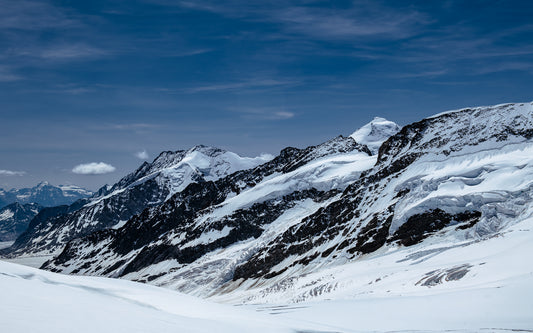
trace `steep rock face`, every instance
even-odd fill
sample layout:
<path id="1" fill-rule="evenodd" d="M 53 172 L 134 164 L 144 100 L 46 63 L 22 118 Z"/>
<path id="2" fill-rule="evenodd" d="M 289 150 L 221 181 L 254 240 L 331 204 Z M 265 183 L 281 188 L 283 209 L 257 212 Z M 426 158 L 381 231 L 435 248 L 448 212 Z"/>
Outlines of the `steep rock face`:
<path id="1" fill-rule="evenodd" d="M 212 253 L 243 242 L 245 251 L 251 253 L 258 247 L 257 243 L 275 237 L 277 228 L 287 228 L 282 221 L 291 211 L 312 212 L 315 206 L 323 204 L 339 193 L 348 178 L 357 179 L 361 172 L 371 167 L 377 158 L 369 155 L 368 147 L 357 144 L 352 138 L 338 137 L 323 144 L 302 149 L 286 148 L 274 159 L 251 170 L 237 172 L 213 182 L 192 184 L 160 206 L 147 209 L 133 218 L 123 227 L 117 230 L 101 232 L 70 242 L 65 249 L 55 260 L 45 263 L 44 268 L 58 271 L 115 276 L 127 276 L 171 260 L 177 279 L 185 279 L 186 272 L 181 272 L 178 268 L 186 264 L 199 263 Z M 241 252 L 237 258 L 215 274 L 219 280 L 227 279 L 235 265 L 247 256 Z M 142 275 L 153 281 L 154 276 L 163 273 L 158 271 Z M 351 171 L 339 173 L 343 169 Z"/>
<path id="2" fill-rule="evenodd" d="M 18 203 L 14 203 L 0 209 L 0 242 L 14 241 L 16 238 L 26 230 L 30 222 L 39 212 L 43 207 L 34 203 L 26 204 L 22 205 Z"/>
<path id="3" fill-rule="evenodd" d="M 12 189 L 8 191 L 0 189 L 0 208 L 12 203 L 17 202 L 21 204 L 36 203 L 42 206 L 49 207 L 70 204 L 80 199 L 91 197 L 92 192 L 74 185 L 62 185 L 56 186 L 52 185 L 47 182 L 42 182 L 32 188 Z"/>
<path id="4" fill-rule="evenodd" d="M 334 289 L 335 285 L 321 285 L 321 278 L 311 281 L 302 278 L 307 274 L 313 274 L 370 256 L 411 246 L 483 241 L 506 227 L 533 215 L 533 103 L 473 108 L 444 113 L 406 126 L 381 144 L 376 155 L 365 145 L 358 145 L 353 138 L 340 137 L 318 146 L 305 149 L 287 148 L 276 158 L 251 170 L 237 172 L 221 179 L 190 185 L 159 206 L 148 208 L 117 230 L 105 230 L 71 241 L 59 256 L 45 264 L 44 268 L 61 272 L 112 276 L 148 282 L 203 296 L 246 295 L 245 301 L 256 302 L 265 296 L 299 287 L 314 291 L 304 297 Z M 383 140 L 378 134 L 395 127 L 380 119 L 386 126 L 381 129 L 371 127 L 360 140 L 367 143 Z M 299 285 L 299 281 L 306 281 L 305 286 Z"/>
<path id="5" fill-rule="evenodd" d="M 192 183 L 209 181 L 239 169 L 253 167 L 269 159 L 269 155 L 255 158 L 244 158 L 230 152 L 206 146 L 197 146 L 187 151 L 163 152 L 151 163 L 144 163 L 136 171 L 122 179 L 112 187 L 104 187 L 93 197 L 85 202 L 78 202 L 69 207 L 67 212 L 52 216 L 38 224 L 32 224 L 25 234 L 12 246 L 10 256 L 34 254 L 51 254 L 58 253 L 65 245 L 70 240 L 87 235 L 96 231 L 111 228 L 118 228 L 133 216 L 143 211 L 146 207 L 155 206 L 162 203 L 175 193 L 180 191 Z"/>

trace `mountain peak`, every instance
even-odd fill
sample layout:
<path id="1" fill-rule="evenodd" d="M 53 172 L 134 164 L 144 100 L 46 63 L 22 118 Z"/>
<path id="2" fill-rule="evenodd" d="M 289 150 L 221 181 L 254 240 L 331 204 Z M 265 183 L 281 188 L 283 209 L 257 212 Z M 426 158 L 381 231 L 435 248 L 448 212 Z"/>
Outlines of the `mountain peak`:
<path id="1" fill-rule="evenodd" d="M 368 147 L 374 156 L 377 153 L 381 144 L 385 141 L 391 136 L 395 134 L 400 130 L 400 126 L 393 122 L 381 117 L 375 117 L 372 121 L 362 127 L 350 135 L 357 143 L 363 144 L 368 146 Z"/>
<path id="2" fill-rule="evenodd" d="M 43 181 L 39 182 L 36 186 L 36 188 L 41 188 L 45 186 L 49 186 L 51 184 L 47 181 Z"/>

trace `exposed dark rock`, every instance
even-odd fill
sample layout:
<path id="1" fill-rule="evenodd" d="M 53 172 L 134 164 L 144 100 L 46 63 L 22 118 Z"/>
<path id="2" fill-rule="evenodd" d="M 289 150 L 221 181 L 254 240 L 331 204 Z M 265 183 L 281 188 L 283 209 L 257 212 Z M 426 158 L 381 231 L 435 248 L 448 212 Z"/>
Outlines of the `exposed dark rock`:
<path id="1" fill-rule="evenodd" d="M 481 216 L 481 212 L 475 211 L 470 211 L 464 212 L 454 215 L 449 214 L 438 208 L 433 210 L 412 216 L 403 224 L 399 227 L 390 240 L 391 241 L 397 241 L 404 246 L 408 246 L 416 244 L 420 242 L 434 232 L 442 229 L 454 221 L 457 222 L 468 222 L 473 225 L 478 221 Z"/>

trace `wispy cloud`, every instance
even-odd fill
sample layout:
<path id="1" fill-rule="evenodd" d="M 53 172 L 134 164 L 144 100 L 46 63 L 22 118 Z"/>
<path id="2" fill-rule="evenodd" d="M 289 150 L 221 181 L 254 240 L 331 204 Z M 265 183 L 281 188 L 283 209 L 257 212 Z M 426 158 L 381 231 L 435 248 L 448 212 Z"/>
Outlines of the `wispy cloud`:
<path id="1" fill-rule="evenodd" d="M 185 57 L 203 54 L 213 51 L 213 49 L 209 48 L 203 48 L 201 49 L 195 49 L 179 51 L 164 53 L 163 52 L 162 56 L 170 58 L 175 57 Z"/>
<path id="2" fill-rule="evenodd" d="M 253 21 L 267 22 L 279 25 L 285 34 L 299 34 L 325 40 L 336 39 L 343 39 L 368 36 L 388 38 L 403 38 L 414 34 L 416 27 L 427 24 L 430 20 L 425 14 L 410 8 L 401 9 L 397 7 L 393 8 L 384 5 L 377 1 L 370 1 L 362 0 L 354 2 L 352 6 L 345 8 L 329 8 L 309 6 L 310 1 L 277 1 L 275 5 L 258 2 L 231 1 L 230 3 L 207 0 L 191 1 L 178 1 L 152 0 L 151 2 L 167 6 L 179 6 L 185 9 L 207 11 L 230 17 Z"/>
<path id="3" fill-rule="evenodd" d="M 141 150 L 143 151 L 136 152 L 135 155 L 138 159 L 145 160 L 146 160 L 150 157 L 149 156 L 146 150 Z"/>
<path id="4" fill-rule="evenodd" d="M 0 176 L 22 176 L 26 174 L 26 172 L 22 171 L 18 171 L 6 170 L 0 169 Z"/>
<path id="5" fill-rule="evenodd" d="M 210 85 L 201 86 L 190 88 L 185 89 L 185 92 L 190 93 L 210 92 L 217 91 L 225 91 L 245 89 L 262 88 L 268 87 L 285 86 L 298 84 L 299 82 L 295 80 L 287 80 L 265 79 L 252 79 L 239 82 L 225 83 Z"/>
<path id="6" fill-rule="evenodd" d="M 110 173 L 115 171 L 117 169 L 116 168 L 109 164 L 102 162 L 91 162 L 93 163 L 80 164 L 76 166 L 72 169 L 72 172 L 76 174 L 87 175 L 98 175 Z"/>
<path id="7" fill-rule="evenodd" d="M 236 112 L 241 114 L 243 118 L 255 120 L 284 120 L 291 119 L 297 115 L 293 112 L 282 108 L 268 107 L 246 107 L 244 108 L 228 108 L 229 111 Z"/>
<path id="8" fill-rule="evenodd" d="M 111 124 L 105 127 L 110 129 L 123 130 L 145 130 L 154 129 L 159 127 L 161 126 L 157 124 L 145 123 L 123 123 L 121 124 Z"/>
<path id="9" fill-rule="evenodd" d="M 447 74 L 449 72 L 447 69 L 443 69 L 427 70 L 425 71 L 422 69 L 414 71 L 399 73 L 394 73 L 389 76 L 391 77 L 401 79 L 418 78 L 431 77 L 435 77 Z"/>
<path id="10" fill-rule="evenodd" d="M 367 2 L 357 5 L 350 9 L 330 9 L 307 7 L 290 7 L 283 10 L 272 12 L 267 19 L 284 24 L 289 32 L 302 34 L 321 39 L 337 38 L 342 39 L 364 37 L 378 37 L 395 39 L 408 37 L 414 33 L 416 26 L 428 22 L 424 14 L 414 11 L 408 11 L 394 10 L 380 6 L 375 2 Z"/>
<path id="11" fill-rule="evenodd" d="M 107 37 L 98 36 L 91 22 L 99 19 L 85 15 L 80 15 L 71 10 L 55 5 L 48 1 L 38 1 L 22 0 L 18 1 L 0 0 L 0 28 L 2 36 L 3 51 L 0 55 L 0 60 L 3 64 L 4 72 L 0 71 L 0 82 L 7 82 L 23 79 L 14 72 L 26 72 L 29 79 L 34 71 L 27 71 L 28 68 L 45 68 L 60 63 L 100 58 L 114 53 L 105 47 Z"/>
<path id="12" fill-rule="evenodd" d="M 36 1 L 20 0 L 16 1 L 6 0 L 0 0 L 0 8 L 3 8 L 0 12 L 0 29 L 6 29 L 29 30 L 40 30 L 48 28 L 59 28 L 76 27 L 80 25 L 78 21 L 71 18 L 58 8 L 44 1 Z"/>
<path id="13" fill-rule="evenodd" d="M 84 44 L 68 44 L 64 45 L 57 45 L 48 48 L 40 52 L 39 57 L 43 59 L 52 60 L 68 60 L 79 59 L 94 58 L 104 56 L 109 54 L 109 52 L 103 49 L 88 45 Z"/>

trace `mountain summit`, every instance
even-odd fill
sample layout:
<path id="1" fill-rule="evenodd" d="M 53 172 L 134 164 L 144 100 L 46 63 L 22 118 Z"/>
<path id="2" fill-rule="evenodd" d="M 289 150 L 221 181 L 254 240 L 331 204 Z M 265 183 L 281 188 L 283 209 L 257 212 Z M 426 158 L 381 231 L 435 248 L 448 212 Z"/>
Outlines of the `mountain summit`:
<path id="1" fill-rule="evenodd" d="M 365 125 L 350 135 L 357 143 L 364 144 L 369 148 L 373 155 L 377 154 L 378 150 L 382 143 L 390 137 L 397 133 L 401 129 L 400 126 L 395 123 L 384 118 L 379 117 L 375 117 L 371 122 Z"/>

